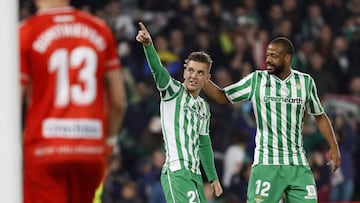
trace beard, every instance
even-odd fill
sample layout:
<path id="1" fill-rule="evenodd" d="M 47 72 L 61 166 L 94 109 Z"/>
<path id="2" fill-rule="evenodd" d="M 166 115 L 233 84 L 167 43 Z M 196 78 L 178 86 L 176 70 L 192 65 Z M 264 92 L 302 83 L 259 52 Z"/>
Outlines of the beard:
<path id="1" fill-rule="evenodd" d="M 268 70 L 269 75 L 270 74 L 279 75 L 284 71 L 285 67 L 285 65 L 283 63 L 278 65 L 273 64 L 269 63 L 267 63 L 267 66 L 271 66 L 273 68 L 270 70 Z"/>

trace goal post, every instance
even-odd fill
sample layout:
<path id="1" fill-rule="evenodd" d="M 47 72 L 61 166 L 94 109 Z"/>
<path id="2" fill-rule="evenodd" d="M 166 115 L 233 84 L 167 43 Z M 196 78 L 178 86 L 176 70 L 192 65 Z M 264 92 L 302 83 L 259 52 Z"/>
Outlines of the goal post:
<path id="1" fill-rule="evenodd" d="M 1 28 L 0 35 L 0 115 L 0 196 L 1 202 L 22 203 L 22 164 L 21 141 L 21 109 L 20 94 L 19 71 L 18 46 L 18 36 L 17 31 L 19 22 L 18 21 L 18 0 L 10 1 L 2 0 L 0 3 L 0 24 Z"/>

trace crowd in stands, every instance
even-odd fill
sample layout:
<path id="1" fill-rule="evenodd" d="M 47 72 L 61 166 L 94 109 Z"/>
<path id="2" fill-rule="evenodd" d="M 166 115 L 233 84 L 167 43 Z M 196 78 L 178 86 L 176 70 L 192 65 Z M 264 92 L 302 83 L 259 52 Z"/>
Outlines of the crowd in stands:
<path id="1" fill-rule="evenodd" d="M 161 166 L 164 161 L 161 128 L 159 116 L 159 98 L 141 46 L 135 42 L 139 21 L 143 21 L 152 34 L 155 46 L 162 62 L 173 76 L 182 81 L 182 62 L 191 51 L 200 50 L 209 53 L 214 61 L 211 71 L 213 80 L 221 87 L 234 83 L 252 71 L 265 68 L 265 49 L 269 40 L 278 36 L 286 36 L 294 43 L 296 52 L 292 62 L 292 68 L 311 74 L 318 88 L 318 93 L 331 120 L 338 140 L 342 157 L 342 167 L 335 173 L 331 173 L 327 160 L 327 147 L 326 142 L 317 129 L 311 116 L 306 116 L 303 127 L 304 144 L 316 181 L 320 201 L 341 201 L 360 200 L 360 156 L 360 0 L 316 0 L 312 1 L 290 0 L 139 0 L 120 0 L 92 1 L 74 1 L 73 5 L 98 16 L 105 20 L 111 28 L 117 40 L 119 53 L 126 78 L 126 84 L 128 99 L 128 107 L 123 126 L 119 134 L 119 144 L 121 153 L 110 156 L 107 176 L 104 182 L 102 203 L 160 203 L 164 202 L 160 181 Z M 224 187 L 224 195 L 219 199 L 214 199 L 209 192 L 209 184 L 204 184 L 209 203 L 245 202 L 247 185 L 254 149 L 254 138 L 256 131 L 251 104 L 246 102 L 234 105 L 218 105 L 209 101 L 212 115 L 210 130 L 217 169 Z M 30 0 L 20 0 L 20 20 L 24 20 L 34 13 Z"/>

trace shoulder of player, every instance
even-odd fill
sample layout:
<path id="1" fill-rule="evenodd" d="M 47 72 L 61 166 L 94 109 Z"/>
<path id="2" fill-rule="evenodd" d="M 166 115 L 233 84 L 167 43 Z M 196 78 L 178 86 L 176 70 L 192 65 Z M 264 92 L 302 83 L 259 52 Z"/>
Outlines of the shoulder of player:
<path id="1" fill-rule="evenodd" d="M 299 77 L 309 78 L 310 79 L 311 78 L 312 79 L 311 75 L 307 73 L 292 69 L 293 74 L 296 75 L 301 76 Z"/>
<path id="2" fill-rule="evenodd" d="M 256 70 L 250 73 L 245 77 L 250 78 L 251 78 L 255 76 L 255 77 L 260 75 L 263 76 L 267 76 L 268 74 L 269 73 L 265 70 Z"/>
<path id="3" fill-rule="evenodd" d="M 87 13 L 87 12 L 76 9 L 75 11 L 74 11 L 79 18 L 88 20 L 92 21 L 92 22 L 100 27 L 108 27 L 106 22 L 104 21 L 106 20 L 101 19 L 101 18 L 89 13 Z"/>
<path id="4" fill-rule="evenodd" d="M 32 25 L 32 23 L 35 19 L 36 21 L 36 16 L 31 16 L 27 18 L 20 21 L 19 24 L 19 29 L 23 29 L 30 28 Z"/>

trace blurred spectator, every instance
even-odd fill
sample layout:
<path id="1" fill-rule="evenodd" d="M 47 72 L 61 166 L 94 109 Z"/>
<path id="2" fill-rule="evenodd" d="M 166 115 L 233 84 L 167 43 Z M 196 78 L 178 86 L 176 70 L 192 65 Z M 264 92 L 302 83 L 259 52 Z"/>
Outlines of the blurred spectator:
<path id="1" fill-rule="evenodd" d="M 353 195 L 354 187 L 354 178 L 355 174 L 353 162 L 352 157 L 353 152 L 354 154 L 355 146 L 355 141 L 356 137 L 354 130 L 348 121 L 344 112 L 335 112 L 335 115 L 332 116 L 332 122 L 334 126 L 335 135 L 337 138 L 339 145 L 342 161 L 341 165 L 338 171 L 333 174 L 331 178 L 332 186 L 330 198 L 331 201 L 342 201 L 346 202 L 351 200 Z"/>
<path id="2" fill-rule="evenodd" d="M 331 46 L 333 38 L 332 30 L 331 29 L 329 25 L 325 24 L 323 24 L 319 29 L 319 31 L 317 37 L 315 37 L 315 50 L 321 54 L 324 59 L 327 59 L 331 53 Z"/>
<path id="3" fill-rule="evenodd" d="M 341 36 L 338 36 L 334 39 L 330 54 L 327 59 L 325 65 L 328 69 L 333 70 L 335 74 L 338 81 L 349 81 L 351 76 L 350 61 L 347 50 L 348 50 L 348 42 L 345 38 Z M 338 93 L 342 94 L 346 94 L 349 93 L 349 86 L 348 84 L 343 82 L 338 82 L 337 85 Z"/>
<path id="4" fill-rule="evenodd" d="M 330 178 L 331 176 L 331 170 L 329 166 L 327 164 L 326 154 L 320 150 L 317 150 L 310 153 L 309 163 L 314 175 L 318 193 L 318 201 L 320 202 L 324 201 L 328 201 L 331 190 Z"/>
<path id="5" fill-rule="evenodd" d="M 231 182 L 228 189 L 229 193 L 229 195 L 234 196 L 235 196 L 237 200 L 236 202 L 239 203 L 245 203 L 247 199 L 247 188 L 250 176 L 251 167 L 251 163 L 245 163 L 242 165 L 236 165 L 235 168 L 235 172 L 231 178 Z"/>
<path id="6" fill-rule="evenodd" d="M 360 14 L 360 1 L 358 0 L 347 0 L 349 1 L 345 2 L 345 6 L 346 12 L 348 15 L 349 16 L 359 16 Z"/>
<path id="7" fill-rule="evenodd" d="M 308 72 L 313 78 L 317 87 L 318 91 L 319 98 L 322 99 L 325 95 L 327 93 L 332 93 L 336 92 L 337 85 L 337 81 L 333 72 L 327 68 L 324 64 L 325 60 L 323 56 L 318 52 L 314 52 L 310 57 L 310 69 Z"/>
<path id="8" fill-rule="evenodd" d="M 143 202 L 137 195 L 137 186 L 136 182 L 132 181 L 126 181 L 121 189 L 121 195 L 120 199 L 112 203 L 143 203 Z"/>
<path id="9" fill-rule="evenodd" d="M 152 160 L 151 158 L 152 167 L 150 173 L 149 172 L 150 177 L 148 178 L 152 181 L 149 182 L 147 194 L 148 198 L 148 203 L 165 203 L 165 199 L 164 195 L 160 181 L 160 176 L 163 164 L 164 164 L 165 160 L 165 152 L 162 150 L 156 149 L 152 154 Z"/>
<path id="10" fill-rule="evenodd" d="M 237 133 L 233 134 L 233 138 L 228 148 L 226 149 L 223 162 L 224 162 L 223 178 L 222 181 L 225 188 L 229 187 L 231 183 L 231 180 L 235 173 L 238 173 L 243 166 L 246 161 L 247 157 L 246 152 L 246 148 L 247 141 L 249 136 L 244 132 L 239 132 L 241 133 Z"/>
<path id="11" fill-rule="evenodd" d="M 123 13 L 123 9 L 122 6 L 121 1 L 117 0 L 110 0 L 110 2 L 106 5 L 105 10 L 105 15 L 104 17 L 109 26 L 112 28 L 114 33 L 118 41 L 126 40 L 130 41 L 134 40 L 136 32 L 136 29 L 134 25 L 133 20 L 131 16 Z"/>
<path id="12" fill-rule="evenodd" d="M 135 162 L 144 151 L 144 146 L 141 145 L 141 141 L 143 138 L 145 132 L 147 132 L 149 124 L 152 118 L 159 116 L 159 109 L 158 100 L 154 91 L 153 85 L 144 81 L 137 81 L 135 90 L 138 98 L 129 104 L 124 120 L 123 128 L 121 134 L 120 141 L 120 145 L 122 150 L 124 162 L 128 163 L 127 164 L 126 169 L 132 170 L 135 165 Z"/>
<path id="13" fill-rule="evenodd" d="M 179 57 L 180 61 L 184 61 L 185 60 L 187 56 L 191 51 L 190 52 L 191 47 L 189 47 L 189 45 L 185 43 L 184 34 L 182 30 L 178 29 L 174 29 L 170 31 L 169 36 L 169 47 L 170 51 L 177 55 Z"/>
<path id="14" fill-rule="evenodd" d="M 252 53 L 249 48 L 249 45 L 246 40 L 244 36 L 238 34 L 234 36 L 233 43 L 233 47 L 234 47 L 233 51 L 229 54 L 228 58 L 230 71 L 232 76 L 232 80 L 236 81 L 238 78 L 242 78 L 243 75 L 242 72 L 245 71 L 249 74 L 248 70 L 243 70 L 244 68 L 245 63 L 247 63 L 251 68 L 254 67 L 254 60 L 252 57 Z"/>
<path id="15" fill-rule="evenodd" d="M 276 27 L 279 27 L 279 25 L 281 22 L 283 18 L 283 11 L 280 5 L 278 4 L 272 4 L 269 10 L 268 11 L 266 20 L 263 24 L 270 34 L 271 38 L 275 37 L 274 36 L 274 32 Z"/>
<path id="16" fill-rule="evenodd" d="M 305 38 L 298 43 L 299 48 L 295 54 L 292 60 L 292 67 L 293 67 L 298 70 L 306 72 L 308 72 L 310 68 L 310 58 L 312 54 L 315 50 L 315 43 L 313 40 L 307 39 Z"/>
<path id="17" fill-rule="evenodd" d="M 259 2 L 256 0 L 244 0 L 243 3 L 246 10 L 247 15 L 251 20 L 251 24 L 256 25 L 254 26 L 259 26 L 262 22 L 262 21 L 261 17 L 257 8 L 257 6 Z"/>
<path id="18" fill-rule="evenodd" d="M 346 17 L 346 12 L 343 8 L 342 0 L 322 0 L 324 1 L 319 1 L 321 2 L 322 10 L 322 15 L 326 24 L 328 24 L 331 28 L 332 32 L 336 35 L 340 34 L 341 30 L 341 27 L 343 22 Z"/>
<path id="19" fill-rule="evenodd" d="M 229 144 L 231 143 L 231 136 L 236 124 L 234 120 L 224 119 L 224 117 L 229 117 L 229 115 L 233 115 L 234 109 L 233 105 L 219 105 L 209 100 L 209 103 L 211 111 L 212 118 L 210 122 L 211 122 L 209 127 L 210 129 L 213 147 L 214 151 L 220 152 L 224 152 Z M 224 87 L 227 85 L 231 84 L 233 80 L 229 71 L 223 67 L 219 67 L 213 74 L 214 79 L 220 87 Z"/>
<path id="20" fill-rule="evenodd" d="M 255 65 L 254 69 L 258 69 L 262 70 L 265 69 L 266 65 L 265 60 L 265 56 L 267 44 L 270 38 L 268 31 L 264 29 L 259 29 L 254 35 L 254 40 L 252 43 L 252 54 L 254 61 Z"/>
<path id="21" fill-rule="evenodd" d="M 108 164 L 107 171 L 104 182 L 102 199 L 102 203 L 114 203 L 120 201 L 121 197 L 121 192 L 124 185 L 127 181 L 131 180 L 131 177 L 129 172 L 125 169 L 124 170 L 123 164 L 122 157 L 119 155 L 112 154 L 108 159 Z"/>
<path id="22" fill-rule="evenodd" d="M 217 66 L 224 65 L 218 62 L 225 57 L 222 51 L 218 40 L 214 41 L 211 37 L 209 33 L 205 31 L 201 31 L 197 33 L 197 35 L 191 40 L 195 40 L 195 46 L 191 49 L 196 50 L 198 50 L 206 52 L 214 58 L 216 58 L 220 59 L 219 61 L 217 60 L 214 61 L 212 66 L 213 66 L 215 70 Z"/>
<path id="23" fill-rule="evenodd" d="M 312 4 L 310 4 L 308 8 L 307 6 L 307 14 L 303 20 L 302 23 L 302 36 L 307 38 L 314 39 L 318 37 L 321 28 L 325 23 L 323 18 L 321 15 L 321 8 L 318 4 L 314 3 Z"/>
<path id="24" fill-rule="evenodd" d="M 350 87 L 351 95 L 356 96 L 354 97 L 359 97 L 360 99 L 360 76 L 354 76 L 350 81 Z"/>
<path id="25" fill-rule="evenodd" d="M 301 28 L 301 26 L 297 26 L 301 24 L 302 12 L 303 8 L 302 7 L 301 1 L 299 4 L 299 0 L 281 0 L 282 3 L 281 4 L 283 11 L 284 15 L 283 13 L 284 20 L 285 19 L 289 20 L 292 26 L 291 33 L 296 33 L 300 32 Z"/>
<path id="26" fill-rule="evenodd" d="M 293 38 L 292 28 L 293 26 L 290 20 L 285 18 L 281 20 L 277 27 L 274 28 L 273 36 L 281 36 L 286 37 L 294 41 Z"/>

